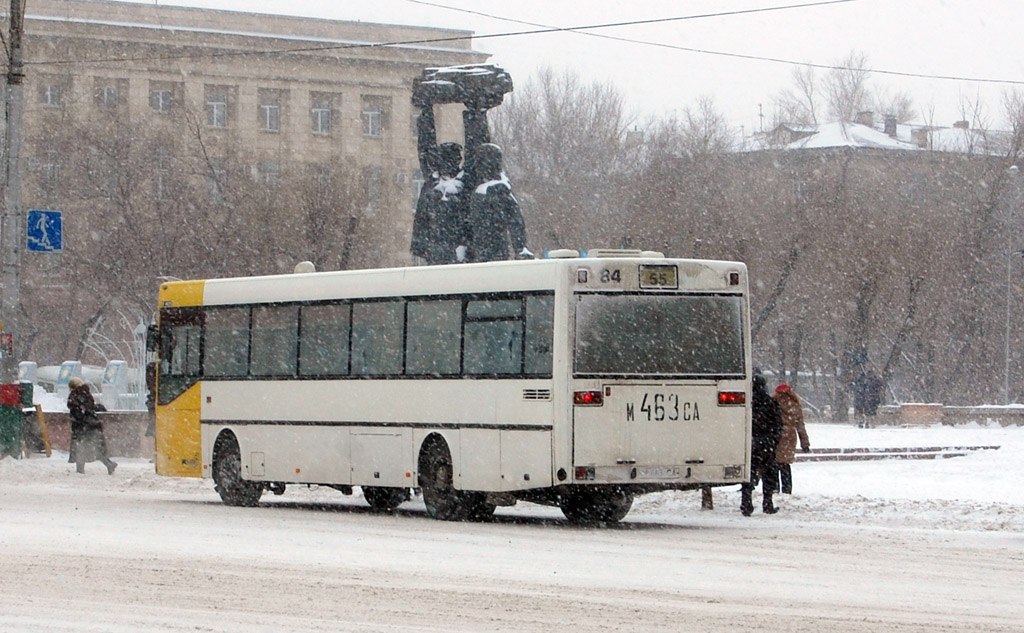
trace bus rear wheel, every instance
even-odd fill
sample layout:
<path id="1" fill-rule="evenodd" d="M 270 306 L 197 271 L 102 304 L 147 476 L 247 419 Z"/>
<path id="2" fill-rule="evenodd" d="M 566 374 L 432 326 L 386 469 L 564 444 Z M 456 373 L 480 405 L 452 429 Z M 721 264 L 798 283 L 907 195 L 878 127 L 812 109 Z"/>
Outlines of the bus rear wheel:
<path id="1" fill-rule="evenodd" d="M 427 514 L 434 519 L 453 521 L 462 521 L 470 517 L 470 508 L 465 502 L 465 496 L 453 487 L 453 467 L 450 452 L 444 443 L 435 441 L 427 445 L 423 450 L 420 457 L 420 485 Z"/>
<path id="2" fill-rule="evenodd" d="M 622 520 L 628 513 L 631 508 L 633 498 L 632 494 L 619 488 L 597 490 L 577 489 L 562 497 L 559 504 L 563 513 L 569 521 L 582 524 L 597 523 L 616 523 Z"/>
<path id="3" fill-rule="evenodd" d="M 364 498 L 371 508 L 378 511 L 391 512 L 395 510 L 405 501 L 409 499 L 409 492 L 407 488 L 382 487 L 363 487 L 362 490 Z"/>
<path id="4" fill-rule="evenodd" d="M 244 480 L 241 475 L 242 469 L 240 450 L 237 441 L 232 437 L 223 437 L 217 440 L 214 450 L 213 477 L 215 484 L 215 488 L 224 503 L 230 506 L 237 506 L 252 507 L 258 505 L 262 493 L 263 487 L 261 483 Z"/>

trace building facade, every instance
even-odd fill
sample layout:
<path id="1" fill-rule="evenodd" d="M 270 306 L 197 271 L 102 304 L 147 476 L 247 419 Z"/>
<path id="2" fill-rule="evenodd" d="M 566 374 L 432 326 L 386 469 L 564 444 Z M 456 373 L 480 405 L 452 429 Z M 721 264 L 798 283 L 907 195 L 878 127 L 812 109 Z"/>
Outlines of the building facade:
<path id="1" fill-rule="evenodd" d="M 64 314 L 69 321 L 48 336 L 45 326 L 33 334 L 56 362 L 81 351 L 86 335 L 62 351 L 59 337 L 80 331 L 112 302 L 133 311 L 153 300 L 159 276 L 202 277 L 289 272 L 294 263 L 309 258 L 321 270 L 402 265 L 410 263 L 409 245 L 418 173 L 414 110 L 410 102 L 412 81 L 426 67 L 482 63 L 488 56 L 472 49 L 471 33 L 465 31 L 278 16 L 96 0 L 33 0 L 26 9 L 24 38 L 25 82 L 23 208 L 62 210 L 66 250 L 59 254 L 26 254 L 23 297 L 30 321 L 34 311 Z M 447 105 L 438 112 L 439 139 L 461 141 L 461 110 Z M 77 297 L 73 286 L 85 279 L 106 296 Z"/>
<path id="2" fill-rule="evenodd" d="M 361 172 L 372 198 L 367 210 L 388 218 L 379 224 L 390 229 L 378 238 L 393 242 L 381 250 L 382 262 L 360 262 L 369 265 L 399 264 L 406 260 L 417 164 L 410 91 L 412 78 L 428 66 L 480 63 L 487 55 L 472 50 L 469 32 L 88 0 L 36 0 L 29 5 L 25 25 L 26 94 L 25 138 L 59 137 L 62 124 L 71 116 L 81 121 L 113 120 L 118 128 L 131 131 L 144 127 L 165 131 L 171 139 L 186 134 L 188 125 L 199 128 L 212 163 L 217 164 L 229 147 L 249 163 L 255 184 L 273 186 L 285 178 L 302 177 L 302 166 L 328 165 L 335 158 L 351 159 Z M 26 190 L 26 206 L 36 201 L 60 203 L 59 192 L 44 182 L 60 169 L 60 156 L 46 143 L 29 144 L 24 152 L 36 191 Z M 160 166 L 174 156 L 157 151 L 152 160 L 156 195 L 163 195 L 159 182 Z M 458 136 L 458 111 L 441 116 L 442 134 Z"/>

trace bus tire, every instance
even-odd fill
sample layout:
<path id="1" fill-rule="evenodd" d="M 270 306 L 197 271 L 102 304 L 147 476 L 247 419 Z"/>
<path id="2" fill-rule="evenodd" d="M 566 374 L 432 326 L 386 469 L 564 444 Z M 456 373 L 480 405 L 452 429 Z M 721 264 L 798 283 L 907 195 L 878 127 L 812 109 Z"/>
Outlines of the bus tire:
<path id="1" fill-rule="evenodd" d="M 231 435 L 219 437 L 214 447 L 213 476 L 216 490 L 225 505 L 234 506 L 252 507 L 258 505 L 263 489 L 262 483 L 244 480 L 241 475 L 242 469 L 240 450 L 236 439 Z"/>
<path id="2" fill-rule="evenodd" d="M 622 520 L 628 513 L 631 507 L 633 499 L 632 494 L 619 488 L 596 490 L 577 489 L 562 497 L 559 504 L 563 513 L 570 522 L 583 524 L 600 523 L 616 523 Z"/>
<path id="3" fill-rule="evenodd" d="M 409 499 L 409 492 L 407 488 L 382 487 L 363 487 L 362 490 L 364 498 L 370 507 L 375 510 L 385 512 L 392 512 L 398 508 L 403 502 Z"/>
<path id="4" fill-rule="evenodd" d="M 449 449 L 443 441 L 431 441 L 422 449 L 419 461 L 419 481 L 427 514 L 434 519 L 450 521 L 462 521 L 469 517 L 471 508 L 466 504 L 465 495 L 453 488 L 453 465 Z"/>

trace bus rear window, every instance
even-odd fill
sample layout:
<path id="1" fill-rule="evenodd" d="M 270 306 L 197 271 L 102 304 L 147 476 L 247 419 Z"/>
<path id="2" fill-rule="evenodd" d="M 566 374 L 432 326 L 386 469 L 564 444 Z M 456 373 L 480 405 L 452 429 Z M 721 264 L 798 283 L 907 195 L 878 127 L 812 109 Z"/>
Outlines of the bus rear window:
<path id="1" fill-rule="evenodd" d="M 581 294 L 577 296 L 574 373 L 578 375 L 722 376 L 744 374 L 742 296 Z"/>

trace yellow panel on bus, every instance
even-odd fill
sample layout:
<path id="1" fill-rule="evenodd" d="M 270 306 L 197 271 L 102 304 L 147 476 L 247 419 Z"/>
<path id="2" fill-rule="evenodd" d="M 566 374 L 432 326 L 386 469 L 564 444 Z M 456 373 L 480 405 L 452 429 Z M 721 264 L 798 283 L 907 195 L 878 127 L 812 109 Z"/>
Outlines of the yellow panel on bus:
<path id="1" fill-rule="evenodd" d="M 162 284 L 160 288 L 159 297 L 160 307 L 176 307 L 199 306 L 203 304 L 205 281 L 172 282 Z"/>
<path id="2" fill-rule="evenodd" d="M 158 405 L 156 411 L 156 455 L 155 462 L 157 474 L 165 476 L 190 477 L 201 477 L 201 440 L 200 419 L 201 383 L 196 383 L 167 405 Z"/>

